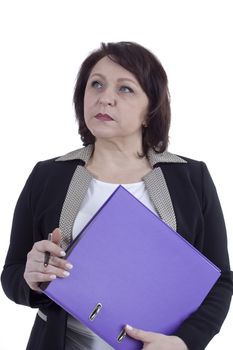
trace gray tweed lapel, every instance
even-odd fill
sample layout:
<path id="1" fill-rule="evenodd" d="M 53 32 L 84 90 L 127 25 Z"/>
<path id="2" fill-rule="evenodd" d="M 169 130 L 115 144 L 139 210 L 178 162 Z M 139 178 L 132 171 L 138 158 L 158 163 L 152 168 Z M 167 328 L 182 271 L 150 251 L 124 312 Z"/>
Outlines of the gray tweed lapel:
<path id="1" fill-rule="evenodd" d="M 61 230 L 62 234 L 61 245 L 64 250 L 72 240 L 72 231 L 74 222 L 76 217 L 78 213 L 82 202 L 87 192 L 90 183 L 93 177 L 87 169 L 82 165 L 85 164 L 81 162 L 77 166 L 71 180 L 61 212 L 59 226 Z M 75 159 L 80 159 L 86 163 L 91 156 L 94 146 L 90 145 L 81 149 L 70 153 L 55 160 L 58 161 L 67 161 Z"/>
<path id="2" fill-rule="evenodd" d="M 70 183 L 60 216 L 60 221 L 59 226 L 62 232 L 62 240 L 61 244 L 64 249 L 66 248 L 72 239 L 72 230 L 74 222 L 80 208 L 82 202 L 87 192 L 90 183 L 93 177 L 89 171 L 83 166 L 90 158 L 94 149 L 93 145 L 89 145 L 78 150 L 69 153 L 56 159 L 56 161 L 66 161 L 78 159 L 81 160 L 74 173 Z M 171 153 L 167 152 L 160 154 L 155 153 L 151 148 L 148 153 L 148 159 L 153 170 L 144 177 L 143 180 L 155 209 L 163 221 L 164 221 L 176 231 L 176 219 L 174 209 L 166 182 L 162 171 L 158 164 L 159 163 L 186 163 L 186 161 L 179 157 Z"/>
<path id="3" fill-rule="evenodd" d="M 175 230 L 177 229 L 176 218 L 172 202 L 168 188 L 162 170 L 159 166 L 159 163 L 187 163 L 186 161 L 174 154 L 167 152 L 161 153 L 159 154 L 154 152 L 153 149 L 149 149 L 148 156 L 149 161 L 151 166 L 152 166 L 153 170 L 144 177 L 143 180 L 147 189 L 149 196 L 151 200 L 154 205 L 155 209 L 162 220 Z"/>

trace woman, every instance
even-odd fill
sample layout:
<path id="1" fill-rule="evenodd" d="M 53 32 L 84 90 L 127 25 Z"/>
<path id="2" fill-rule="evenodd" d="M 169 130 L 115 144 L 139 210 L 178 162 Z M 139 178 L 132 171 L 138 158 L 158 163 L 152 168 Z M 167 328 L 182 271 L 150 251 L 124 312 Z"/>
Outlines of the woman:
<path id="1" fill-rule="evenodd" d="M 65 258 L 64 250 L 72 239 L 77 236 L 88 221 L 120 183 L 124 186 L 221 269 L 221 276 L 197 311 L 184 321 L 174 334 L 169 336 L 126 327 L 128 335 L 143 342 L 143 349 L 152 350 L 200 350 L 205 348 L 211 339 L 219 330 L 227 314 L 232 294 L 232 278 L 228 258 L 226 233 L 223 216 L 215 188 L 205 163 L 177 156 L 166 151 L 168 143 L 168 134 L 170 122 L 170 108 L 166 74 L 160 63 L 154 55 L 140 45 L 128 42 L 106 44 L 88 56 L 82 65 L 78 76 L 74 94 L 74 103 L 79 126 L 79 131 L 84 147 L 61 157 L 38 163 L 32 171 L 20 196 L 15 210 L 10 245 L 2 275 L 2 284 L 6 295 L 17 303 L 39 308 L 27 349 L 39 350 L 46 349 L 54 350 L 87 349 L 111 349 L 102 340 L 41 293 L 39 283 L 60 277 L 67 278 L 72 271 L 72 266 Z M 44 257 L 47 250 L 51 255 L 48 266 L 44 266 Z M 48 232 L 52 232 L 52 243 L 47 240 Z"/>

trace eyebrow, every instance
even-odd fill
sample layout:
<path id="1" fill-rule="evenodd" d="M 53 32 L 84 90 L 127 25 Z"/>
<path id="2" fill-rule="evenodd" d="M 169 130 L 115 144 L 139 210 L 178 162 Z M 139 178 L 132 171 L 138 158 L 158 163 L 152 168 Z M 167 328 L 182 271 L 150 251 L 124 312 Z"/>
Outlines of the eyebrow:
<path id="1" fill-rule="evenodd" d="M 129 81 L 136 85 L 137 85 L 139 84 L 135 81 L 129 78 L 125 78 L 121 77 L 123 78 L 119 78 L 118 77 L 117 82 L 125 81 Z M 90 76 L 91 77 L 92 77 L 96 75 L 102 77 L 100 78 L 106 79 L 105 76 L 99 73 L 95 73 Z"/>

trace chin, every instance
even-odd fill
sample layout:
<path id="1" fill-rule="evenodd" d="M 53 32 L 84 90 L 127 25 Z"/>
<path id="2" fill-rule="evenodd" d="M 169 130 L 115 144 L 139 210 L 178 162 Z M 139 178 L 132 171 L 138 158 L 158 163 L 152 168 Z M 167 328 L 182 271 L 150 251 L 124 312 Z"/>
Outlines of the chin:
<path id="1" fill-rule="evenodd" d="M 97 138 L 105 138 L 105 139 L 117 137 L 121 136 L 122 135 L 118 135 L 115 133 L 109 131 L 111 130 L 97 130 L 91 129 L 93 130 L 90 130 L 93 136 Z"/>
<path id="2" fill-rule="evenodd" d="M 111 135 L 108 133 L 100 133 L 96 132 L 98 133 L 92 133 L 95 138 L 98 139 L 102 138 L 103 139 L 108 139 L 116 137 L 116 135 Z"/>

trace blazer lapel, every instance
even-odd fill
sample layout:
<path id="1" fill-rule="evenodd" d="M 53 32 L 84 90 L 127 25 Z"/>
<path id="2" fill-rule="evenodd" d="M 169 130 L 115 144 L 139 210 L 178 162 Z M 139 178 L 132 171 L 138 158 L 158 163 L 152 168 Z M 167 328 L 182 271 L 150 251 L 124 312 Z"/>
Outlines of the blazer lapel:
<path id="1" fill-rule="evenodd" d="M 84 167 L 86 163 L 92 155 L 94 149 L 94 145 L 89 145 L 78 150 L 69 153 L 64 156 L 58 158 L 56 161 L 60 161 L 79 160 L 78 164 L 71 180 L 63 206 L 61 213 L 59 226 L 62 233 L 62 238 L 61 245 L 65 250 L 72 239 L 72 231 L 74 222 L 80 208 L 82 202 L 87 192 L 90 183 L 93 178 L 92 174 Z M 153 149 L 149 149 L 147 156 L 153 170 L 144 177 L 143 179 L 151 200 L 157 212 L 162 220 L 164 221 L 176 231 L 176 218 L 172 202 L 163 172 L 159 166 L 159 163 L 186 163 L 186 161 L 179 157 L 171 153 L 167 152 L 160 154 L 156 153 Z"/>
<path id="2" fill-rule="evenodd" d="M 160 163 L 186 163 L 186 161 L 179 157 L 175 155 L 168 152 L 165 152 L 161 154 L 155 153 L 151 148 L 148 153 L 148 158 L 153 170 L 149 173 L 143 178 L 146 187 L 150 198 L 154 205 L 155 209 L 162 220 L 175 230 L 177 229 L 176 218 L 173 205 L 167 185 L 166 181 L 161 168 L 159 167 Z"/>
<path id="3" fill-rule="evenodd" d="M 93 177 L 90 173 L 84 166 L 85 164 L 91 156 L 94 146 L 90 145 L 86 147 L 76 151 L 70 153 L 55 160 L 60 161 L 79 160 L 78 164 L 71 180 L 61 212 L 59 226 L 62 234 L 61 245 L 62 249 L 66 249 L 72 239 L 72 231 L 74 222 L 76 217 L 78 213 L 82 202 L 87 192 L 90 183 Z"/>

